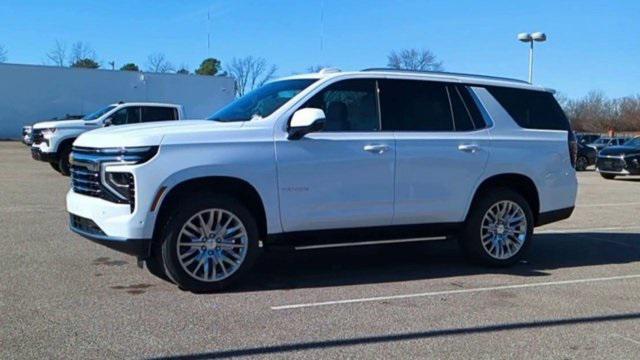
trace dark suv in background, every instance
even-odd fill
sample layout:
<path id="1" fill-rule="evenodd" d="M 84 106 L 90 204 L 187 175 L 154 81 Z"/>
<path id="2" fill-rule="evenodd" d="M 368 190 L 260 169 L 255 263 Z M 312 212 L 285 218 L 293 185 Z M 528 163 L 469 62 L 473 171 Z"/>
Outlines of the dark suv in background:
<path id="1" fill-rule="evenodd" d="M 599 151 L 597 159 L 597 169 L 605 179 L 612 179 L 620 175 L 640 175 L 640 136 L 639 136 L 625 142 L 624 145 L 618 146 L 611 146 Z"/>

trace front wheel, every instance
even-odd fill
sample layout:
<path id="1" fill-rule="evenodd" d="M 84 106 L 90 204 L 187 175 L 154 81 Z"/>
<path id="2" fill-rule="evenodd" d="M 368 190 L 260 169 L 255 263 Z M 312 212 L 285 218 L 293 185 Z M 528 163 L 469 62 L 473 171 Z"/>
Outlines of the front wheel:
<path id="1" fill-rule="evenodd" d="M 49 163 L 50 165 L 55 171 L 60 172 L 60 170 L 59 166 L 57 162 L 55 163 L 51 162 L 53 163 Z"/>
<path id="2" fill-rule="evenodd" d="M 583 156 L 579 156 L 576 161 L 576 170 L 579 171 L 585 171 L 587 168 L 589 164 L 587 157 Z"/>
<path id="3" fill-rule="evenodd" d="M 71 147 L 69 146 L 65 146 L 60 152 L 60 156 L 58 161 L 58 165 L 59 171 L 63 176 L 69 176 L 70 174 L 70 169 L 69 156 L 71 151 Z"/>
<path id="4" fill-rule="evenodd" d="M 601 173 L 600 174 L 604 179 L 611 180 L 615 179 L 616 175 L 613 174 Z"/>
<path id="5" fill-rule="evenodd" d="M 224 195 L 210 194 L 201 194 L 180 202 L 174 215 L 170 217 L 162 233 L 161 252 L 167 275 L 183 289 L 198 292 L 220 291 L 234 284 L 248 272 L 259 253 L 258 230 L 255 219 L 250 211 L 237 200 Z"/>
<path id="6" fill-rule="evenodd" d="M 531 244 L 534 225 L 533 215 L 529 204 L 518 192 L 505 188 L 495 188 L 484 194 L 473 206 L 459 240 L 461 248 L 470 260 L 484 265 L 495 266 L 507 266 L 516 263 L 524 254 Z"/>

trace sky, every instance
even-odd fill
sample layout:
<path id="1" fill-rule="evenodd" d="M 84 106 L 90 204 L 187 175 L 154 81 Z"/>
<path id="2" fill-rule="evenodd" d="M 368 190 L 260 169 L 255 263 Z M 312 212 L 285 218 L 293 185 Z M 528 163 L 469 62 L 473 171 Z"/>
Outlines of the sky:
<path id="1" fill-rule="evenodd" d="M 516 41 L 517 32 L 544 31 L 549 41 L 535 44 L 534 83 L 552 88 L 572 98 L 583 96 L 593 90 L 599 90 L 612 97 L 640 94 L 640 0 L 594 1 L 531 0 L 527 1 L 432 1 L 324 0 L 197 0 L 181 1 L 159 0 L 98 1 L 0 0 L 0 43 L 8 52 L 8 63 L 46 64 L 47 54 L 57 40 L 70 46 L 77 41 L 89 43 L 105 68 L 111 60 L 118 66 L 132 61 L 144 69 L 150 53 L 163 53 L 177 67 L 184 64 L 192 71 L 209 55 L 225 63 L 236 57 L 259 56 L 278 67 L 278 77 L 303 72 L 312 65 L 329 65 L 346 71 L 386 66 L 389 51 L 407 48 L 429 49 L 442 61 L 446 71 L 502 76 L 526 79 L 528 68 L 528 45 Z M 207 47 L 208 32 L 211 46 Z"/>

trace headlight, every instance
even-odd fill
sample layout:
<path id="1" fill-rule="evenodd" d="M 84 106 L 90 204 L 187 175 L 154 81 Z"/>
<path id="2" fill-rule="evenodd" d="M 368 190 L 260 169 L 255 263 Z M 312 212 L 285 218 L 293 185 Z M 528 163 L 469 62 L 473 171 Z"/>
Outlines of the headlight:
<path id="1" fill-rule="evenodd" d="M 43 129 L 42 132 L 43 137 L 47 139 L 51 138 L 52 135 L 56 132 L 56 128 L 45 128 L 47 129 Z"/>

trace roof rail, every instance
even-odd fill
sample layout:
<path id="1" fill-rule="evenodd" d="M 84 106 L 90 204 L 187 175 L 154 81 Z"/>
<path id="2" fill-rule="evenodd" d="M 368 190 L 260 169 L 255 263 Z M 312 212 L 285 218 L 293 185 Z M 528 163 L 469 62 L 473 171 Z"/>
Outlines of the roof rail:
<path id="1" fill-rule="evenodd" d="M 529 84 L 528 82 L 523 80 L 511 78 L 494 76 L 484 75 L 477 75 L 473 74 L 461 73 L 438 71 L 414 70 L 404 69 L 382 68 L 369 68 L 361 70 L 365 72 L 372 71 L 385 71 L 389 72 L 412 73 L 424 74 L 443 75 L 447 75 L 465 77 L 469 77 L 486 79 L 508 81 L 520 83 Z"/>

